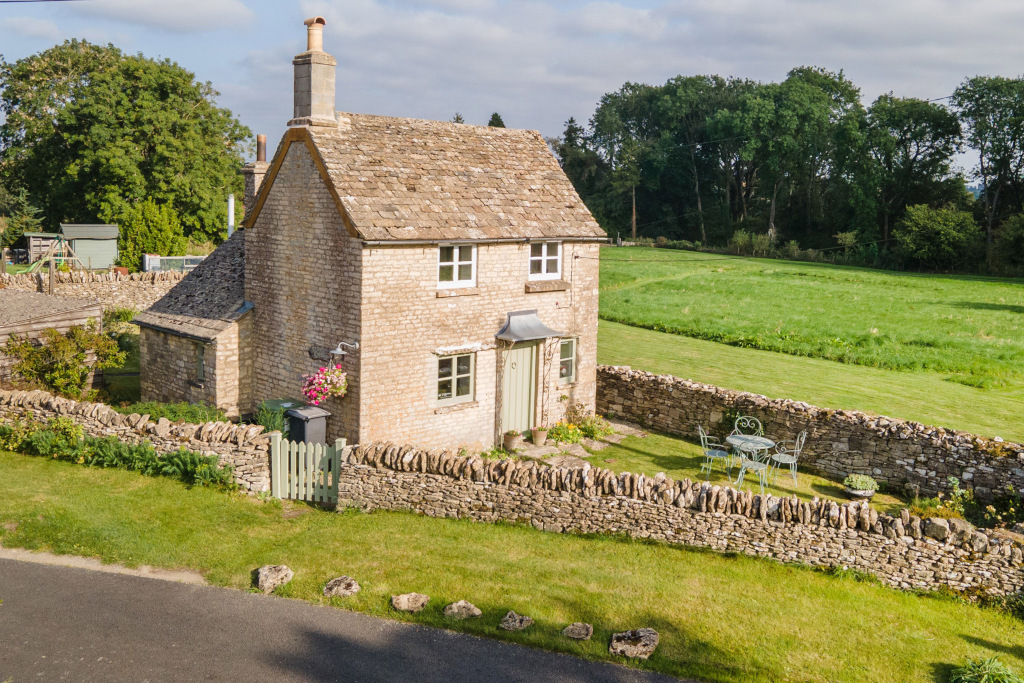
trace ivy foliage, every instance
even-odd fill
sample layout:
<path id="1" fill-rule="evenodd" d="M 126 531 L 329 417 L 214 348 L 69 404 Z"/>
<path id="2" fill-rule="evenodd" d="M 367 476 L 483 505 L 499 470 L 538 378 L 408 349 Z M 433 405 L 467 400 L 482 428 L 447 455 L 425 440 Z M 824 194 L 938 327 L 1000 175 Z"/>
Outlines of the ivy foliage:
<path id="1" fill-rule="evenodd" d="M 73 326 L 64 334 L 53 328 L 43 330 L 39 342 L 13 335 L 8 339 L 4 348 L 4 354 L 16 360 L 12 370 L 30 383 L 39 384 L 57 393 L 74 398 L 81 398 L 90 371 L 119 367 L 126 361 L 126 353 L 120 350 L 116 340 L 101 333 L 93 320 L 85 326 Z"/>

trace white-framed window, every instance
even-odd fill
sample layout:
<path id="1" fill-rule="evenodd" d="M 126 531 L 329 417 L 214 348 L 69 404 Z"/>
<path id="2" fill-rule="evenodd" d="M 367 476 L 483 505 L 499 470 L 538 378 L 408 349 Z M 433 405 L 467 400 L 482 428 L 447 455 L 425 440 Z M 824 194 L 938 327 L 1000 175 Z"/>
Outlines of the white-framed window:
<path id="1" fill-rule="evenodd" d="M 529 280 L 557 279 L 561 278 L 561 242 L 531 242 L 530 247 L 530 259 Z"/>
<path id="2" fill-rule="evenodd" d="M 577 344 L 577 339 L 563 339 L 560 343 L 559 366 L 559 376 L 558 381 L 562 384 L 570 384 L 576 381 Z"/>
<path id="3" fill-rule="evenodd" d="M 437 383 L 437 399 L 439 405 L 448 405 L 473 400 L 475 365 L 475 354 L 469 353 L 438 358 Z"/>
<path id="4" fill-rule="evenodd" d="M 475 245 L 440 245 L 438 255 L 438 288 L 468 287 L 476 285 L 476 259 L 477 251 Z"/>

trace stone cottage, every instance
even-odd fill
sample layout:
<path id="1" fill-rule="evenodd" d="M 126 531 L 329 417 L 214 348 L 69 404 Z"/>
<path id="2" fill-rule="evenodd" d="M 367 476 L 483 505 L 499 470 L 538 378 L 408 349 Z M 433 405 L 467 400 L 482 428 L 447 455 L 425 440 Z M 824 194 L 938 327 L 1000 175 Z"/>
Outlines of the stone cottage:
<path id="1" fill-rule="evenodd" d="M 558 421 L 571 399 L 593 410 L 595 398 L 599 244 L 605 237 L 537 132 L 337 112 L 334 107 L 334 58 L 322 51 L 323 18 L 307 19 L 308 50 L 295 58 L 294 116 L 269 165 L 258 149 L 257 161 L 245 167 L 247 192 L 245 226 L 151 310 L 137 318 L 143 329 L 143 398 L 207 400 L 238 414 L 248 412 L 261 400 L 299 396 L 303 375 L 339 359 L 348 374 L 348 394 L 322 404 L 331 414 L 327 435 L 356 441 L 388 440 L 430 447 L 488 447 L 506 430 L 522 430 Z"/>

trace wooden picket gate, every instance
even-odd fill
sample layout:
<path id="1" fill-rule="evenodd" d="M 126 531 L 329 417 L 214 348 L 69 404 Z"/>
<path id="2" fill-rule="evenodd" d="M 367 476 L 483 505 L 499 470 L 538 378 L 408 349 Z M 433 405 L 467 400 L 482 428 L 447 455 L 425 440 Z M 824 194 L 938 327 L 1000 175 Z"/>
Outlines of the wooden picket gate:
<path id="1" fill-rule="evenodd" d="M 271 435 L 271 494 L 278 499 L 291 499 L 322 503 L 337 503 L 341 455 L 346 443 L 345 439 L 338 439 L 333 446 L 286 441 L 279 432 Z"/>

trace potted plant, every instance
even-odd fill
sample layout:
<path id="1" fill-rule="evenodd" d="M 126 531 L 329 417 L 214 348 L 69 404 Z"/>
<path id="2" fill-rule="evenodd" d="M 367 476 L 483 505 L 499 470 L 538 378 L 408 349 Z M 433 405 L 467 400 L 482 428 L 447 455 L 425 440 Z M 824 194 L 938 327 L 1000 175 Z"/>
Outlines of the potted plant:
<path id="1" fill-rule="evenodd" d="M 531 439 L 534 445 L 540 446 L 544 444 L 547 439 L 548 429 L 544 424 L 531 429 Z"/>
<path id="2" fill-rule="evenodd" d="M 509 430 L 503 434 L 503 449 L 509 452 L 513 452 L 518 449 L 521 448 L 524 442 L 523 434 L 516 430 Z"/>
<path id="3" fill-rule="evenodd" d="M 314 406 L 331 397 L 343 397 L 347 392 L 347 376 L 340 363 L 332 366 L 320 367 L 317 372 L 303 375 L 304 383 L 302 392 L 307 401 Z"/>
<path id="4" fill-rule="evenodd" d="M 871 476 L 856 474 L 851 474 L 844 479 L 843 484 L 848 495 L 856 498 L 869 499 L 874 495 L 878 488 L 878 484 Z"/>

